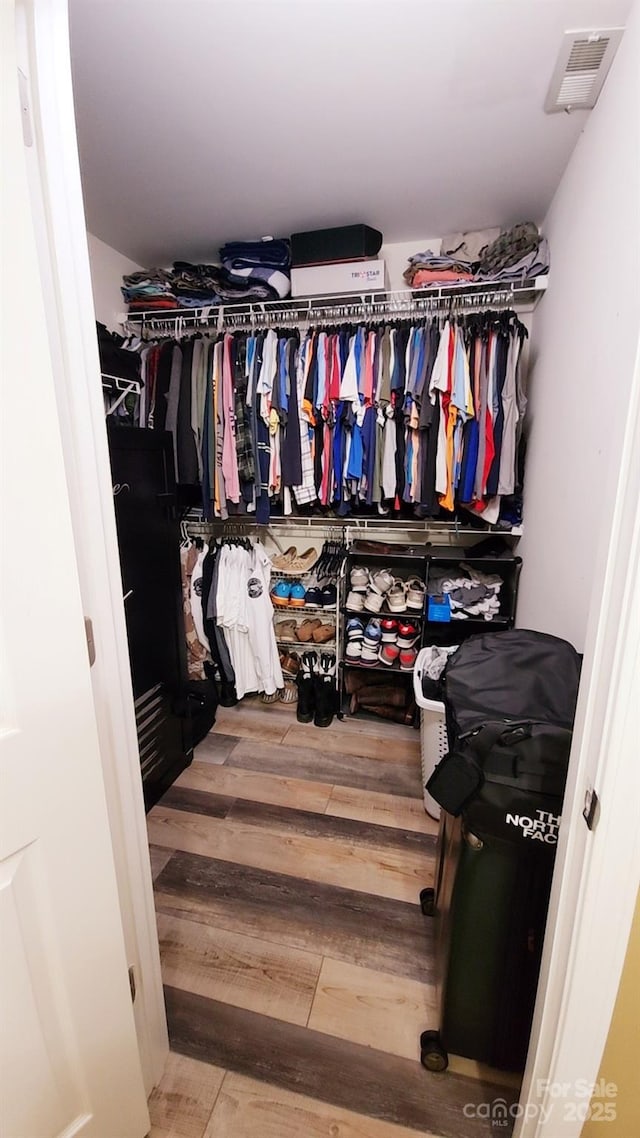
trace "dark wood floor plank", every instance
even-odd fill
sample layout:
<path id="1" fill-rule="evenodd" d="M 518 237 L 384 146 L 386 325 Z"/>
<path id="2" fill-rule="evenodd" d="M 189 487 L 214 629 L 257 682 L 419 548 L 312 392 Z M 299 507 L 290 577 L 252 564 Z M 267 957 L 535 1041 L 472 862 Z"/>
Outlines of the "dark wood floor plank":
<path id="1" fill-rule="evenodd" d="M 422 914 L 418 905 L 331 885 L 317 883 L 291 876 L 189 853 L 177 851 L 156 880 L 156 906 L 159 911 L 204 922 L 381 971 L 429 983 L 434 982 L 432 925 Z"/>
<path id="2" fill-rule="evenodd" d="M 418 1062 L 390 1055 L 382 1051 L 343 1040 L 175 988 L 164 987 L 171 1048 L 190 1057 L 376 1118 L 451 1138 L 487 1138 L 491 1133 L 491 1121 L 467 1117 L 462 1108 L 471 1103 L 479 1104 L 497 1097 L 510 1101 L 514 1097 L 507 1089 L 447 1073 L 436 1075 L 425 1071 Z"/>
<path id="3" fill-rule="evenodd" d="M 194 759 L 201 762 L 207 762 L 215 764 L 221 764 L 238 742 L 239 736 L 227 734 L 213 730 L 203 738 L 194 750 Z"/>
<path id="4" fill-rule="evenodd" d="M 303 779 L 307 778 L 326 783 L 411 797 L 421 797 L 421 777 L 419 760 L 407 760 L 389 761 L 301 747 L 262 743 L 258 746 L 254 741 L 243 740 L 234 748 L 225 761 L 227 766 Z"/>
<path id="5" fill-rule="evenodd" d="M 293 832 L 308 836 L 351 841 L 379 848 L 412 849 L 435 853 L 436 836 L 342 817 L 258 802 L 246 799 L 235 799 L 174 785 L 162 798 L 163 805 L 216 817 L 224 817 L 261 827 L 272 832 Z"/>
<path id="6" fill-rule="evenodd" d="M 196 813 L 218 818 L 226 818 L 235 801 L 233 797 L 224 796 L 174 784 L 167 791 L 161 798 L 162 806 L 187 812 Z"/>

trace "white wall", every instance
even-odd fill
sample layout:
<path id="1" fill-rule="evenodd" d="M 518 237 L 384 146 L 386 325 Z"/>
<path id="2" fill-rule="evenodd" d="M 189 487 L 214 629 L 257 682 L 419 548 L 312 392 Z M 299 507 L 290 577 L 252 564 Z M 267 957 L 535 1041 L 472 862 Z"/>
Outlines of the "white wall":
<path id="1" fill-rule="evenodd" d="M 543 226 L 550 243 L 551 263 L 548 291 L 535 313 L 531 355 L 529 419 L 530 439 L 525 482 L 524 536 L 518 548 L 524 559 L 518 610 L 518 625 L 559 634 L 582 650 L 596 564 L 607 539 L 621 442 L 640 329 L 640 6 L 636 0 L 612 70 L 563 176 Z"/>
<path id="2" fill-rule="evenodd" d="M 88 232 L 87 234 L 92 282 L 93 297 L 97 320 L 113 331 L 118 329 L 121 315 L 126 309 L 120 290 L 123 275 L 137 271 L 142 267 Z"/>
<path id="3" fill-rule="evenodd" d="M 379 256 L 384 259 L 386 264 L 387 286 L 392 291 L 404 289 L 408 287 L 403 278 L 403 274 L 408 265 L 409 258 L 416 253 L 430 249 L 433 253 L 438 254 L 441 246 L 441 238 L 427 237 L 409 241 L 383 244 Z"/>

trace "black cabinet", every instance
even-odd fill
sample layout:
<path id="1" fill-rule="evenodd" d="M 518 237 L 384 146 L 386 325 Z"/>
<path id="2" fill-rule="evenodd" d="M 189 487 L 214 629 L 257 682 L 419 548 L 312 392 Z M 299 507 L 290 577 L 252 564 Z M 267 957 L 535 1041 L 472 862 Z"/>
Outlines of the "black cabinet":
<path id="1" fill-rule="evenodd" d="M 186 674 L 185 643 L 179 553 L 179 526 L 176 518 L 174 467 L 170 433 L 108 424 L 108 433 L 123 590 L 145 803 L 149 810 L 192 758 L 189 723 L 185 714 L 184 679 Z"/>

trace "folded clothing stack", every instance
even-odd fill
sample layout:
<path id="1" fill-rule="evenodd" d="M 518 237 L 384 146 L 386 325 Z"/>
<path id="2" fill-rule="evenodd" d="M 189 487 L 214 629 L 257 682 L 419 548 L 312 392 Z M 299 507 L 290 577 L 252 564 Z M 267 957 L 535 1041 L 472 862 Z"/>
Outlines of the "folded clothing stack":
<path id="1" fill-rule="evenodd" d="M 452 234 L 442 239 L 439 256 L 429 250 L 413 255 L 403 276 L 409 287 L 416 288 L 439 284 L 460 283 L 467 281 L 486 281 L 508 282 L 532 278 L 549 272 L 549 245 L 533 222 L 517 224 L 507 230 L 493 229 Z"/>
<path id="2" fill-rule="evenodd" d="M 174 309 L 178 307 L 178 302 L 172 291 L 172 276 L 169 271 L 161 269 L 150 269 L 123 276 L 122 294 L 125 301 L 129 306 L 130 311 L 135 311 L 143 309 Z"/>
<path id="3" fill-rule="evenodd" d="M 247 296 L 251 295 L 261 299 L 281 299 L 289 295 L 291 286 L 290 275 L 291 256 L 289 243 L 284 240 L 267 238 L 254 242 L 229 242 L 220 249 L 220 258 L 227 277 L 228 286 L 244 291 Z"/>
<path id="4" fill-rule="evenodd" d="M 493 242 L 482 249 L 476 276 L 478 280 L 509 281 L 531 278 L 548 273 L 549 269 L 549 252 L 547 240 L 540 234 L 537 226 L 532 222 L 517 225 L 499 235 Z"/>
<path id="5" fill-rule="evenodd" d="M 487 574 L 462 562 L 453 574 L 450 570 L 431 570 L 429 575 L 428 590 L 429 596 L 446 595 L 449 599 L 452 620 L 482 619 L 489 622 L 500 615 L 500 593 L 504 583 L 502 578 L 496 574 Z"/>
<path id="6" fill-rule="evenodd" d="M 174 309 L 180 307 L 202 307 L 223 302 L 260 300 L 265 301 L 282 299 L 290 294 L 290 247 L 287 241 L 267 238 L 254 242 L 230 242 L 219 250 L 221 264 L 197 264 L 186 261 L 175 261 L 172 270 L 157 269 L 140 271 L 124 277 L 122 293 L 132 312 L 147 309 Z"/>
<path id="7" fill-rule="evenodd" d="M 469 263 L 456 257 L 445 254 L 436 255 L 430 249 L 413 255 L 409 260 L 409 266 L 404 273 L 404 279 L 409 287 L 417 288 L 432 284 L 456 283 L 474 280 L 473 270 Z"/>

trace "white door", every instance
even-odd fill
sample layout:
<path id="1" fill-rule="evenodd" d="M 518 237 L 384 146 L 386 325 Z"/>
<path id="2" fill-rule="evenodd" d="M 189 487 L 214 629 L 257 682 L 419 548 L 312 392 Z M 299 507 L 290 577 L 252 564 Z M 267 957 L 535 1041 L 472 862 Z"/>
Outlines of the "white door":
<path id="1" fill-rule="evenodd" d="M 149 1125 L 137 1046 L 103 783 L 66 483 L 26 175 L 15 50 L 14 0 L 0 0 L 2 60 L 2 216 L 0 382 L 0 935 L 0 1129 L 4 1138 L 71 1138 L 143 1138 Z"/>

